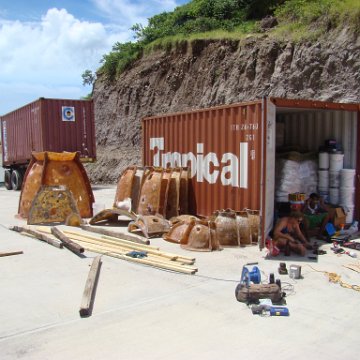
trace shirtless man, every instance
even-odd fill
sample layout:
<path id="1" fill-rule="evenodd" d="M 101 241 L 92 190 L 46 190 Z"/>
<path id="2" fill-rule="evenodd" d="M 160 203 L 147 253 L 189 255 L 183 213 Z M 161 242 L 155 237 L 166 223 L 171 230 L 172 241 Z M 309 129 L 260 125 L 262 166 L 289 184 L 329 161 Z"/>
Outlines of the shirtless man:
<path id="1" fill-rule="evenodd" d="M 306 253 L 306 249 L 311 249 L 311 245 L 305 237 L 301 231 L 299 225 L 303 220 L 303 214 L 300 212 L 292 212 L 288 217 L 284 217 L 279 219 L 274 227 L 273 236 L 276 245 L 279 249 L 284 250 L 288 247 L 290 251 L 292 251 L 304 257 Z"/>

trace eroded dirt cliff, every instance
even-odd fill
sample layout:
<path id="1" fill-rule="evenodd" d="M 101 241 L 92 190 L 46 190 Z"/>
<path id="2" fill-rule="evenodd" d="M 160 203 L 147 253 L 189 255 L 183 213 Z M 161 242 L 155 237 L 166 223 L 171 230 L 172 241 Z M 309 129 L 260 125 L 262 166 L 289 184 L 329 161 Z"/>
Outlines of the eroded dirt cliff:
<path id="1" fill-rule="evenodd" d="M 169 51 L 159 50 L 143 57 L 121 75 L 117 82 L 109 83 L 99 76 L 94 86 L 95 117 L 98 152 L 98 162 L 88 166 L 90 179 L 96 183 L 114 183 L 125 166 L 132 164 L 141 164 L 141 119 L 147 116 L 252 100 L 267 96 L 323 100 L 339 102 L 360 102 L 360 36 L 344 29 L 330 34 L 315 42 L 292 43 L 280 41 L 265 35 L 240 41 L 201 40 L 182 44 Z"/>

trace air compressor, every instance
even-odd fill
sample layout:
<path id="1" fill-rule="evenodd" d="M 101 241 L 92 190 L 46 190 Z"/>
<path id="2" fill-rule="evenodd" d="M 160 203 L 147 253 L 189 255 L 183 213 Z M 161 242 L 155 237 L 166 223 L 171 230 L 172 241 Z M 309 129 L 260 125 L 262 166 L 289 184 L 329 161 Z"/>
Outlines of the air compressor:
<path id="1" fill-rule="evenodd" d="M 261 284 L 261 274 L 259 268 L 256 266 L 253 267 L 251 271 L 246 267 L 252 264 L 247 264 L 243 266 L 240 281 L 235 290 L 235 298 L 240 302 L 248 303 L 246 304 L 258 303 L 260 299 L 268 298 L 274 303 L 281 303 L 284 295 L 281 290 L 281 282 L 276 280 L 276 283 L 265 284 Z"/>

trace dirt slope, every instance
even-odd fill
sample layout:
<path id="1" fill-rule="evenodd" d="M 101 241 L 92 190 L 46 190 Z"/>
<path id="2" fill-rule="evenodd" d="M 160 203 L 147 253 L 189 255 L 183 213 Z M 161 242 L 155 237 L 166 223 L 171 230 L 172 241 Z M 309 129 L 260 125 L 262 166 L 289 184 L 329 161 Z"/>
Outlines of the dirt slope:
<path id="1" fill-rule="evenodd" d="M 159 50 L 141 58 L 132 68 L 124 72 L 116 82 L 109 84 L 101 77 L 95 82 L 93 95 L 95 103 L 98 162 L 87 167 L 92 182 L 114 183 L 125 166 L 132 164 L 141 164 L 141 121 L 143 117 L 162 113 L 175 112 L 257 99 L 266 96 L 323 100 L 341 102 L 360 102 L 360 37 L 344 29 L 312 43 L 308 42 L 298 44 L 276 40 L 264 35 L 258 38 L 248 38 L 242 41 L 196 41 L 190 44 L 183 44 L 170 51 Z"/>

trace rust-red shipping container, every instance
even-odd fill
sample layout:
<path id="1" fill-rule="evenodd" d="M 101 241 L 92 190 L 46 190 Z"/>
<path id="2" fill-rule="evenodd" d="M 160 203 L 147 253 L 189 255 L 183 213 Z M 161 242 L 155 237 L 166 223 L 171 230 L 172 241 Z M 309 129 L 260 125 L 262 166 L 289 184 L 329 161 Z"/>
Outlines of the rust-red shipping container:
<path id="1" fill-rule="evenodd" d="M 356 169 L 356 211 L 359 204 L 359 177 L 360 159 L 357 155 L 360 145 L 359 136 L 360 104 L 345 104 L 303 100 L 294 100 L 274 98 L 265 98 L 261 100 L 173 114 L 160 115 L 143 119 L 143 165 L 148 166 L 189 166 L 191 170 L 193 193 L 193 212 L 199 215 L 208 216 L 216 210 L 230 208 L 238 211 L 246 208 L 261 211 L 261 247 L 273 225 L 275 214 L 275 188 L 276 178 L 275 173 L 277 141 L 280 137 L 284 146 L 299 145 L 307 151 L 317 151 L 327 138 L 337 138 L 344 146 L 344 167 Z"/>
<path id="2" fill-rule="evenodd" d="M 21 178 L 33 152 L 45 151 L 60 152 L 64 151 L 71 152 L 79 152 L 81 161 L 94 161 L 96 158 L 96 152 L 94 118 L 94 107 L 93 100 L 53 99 L 41 98 L 33 102 L 0 117 L 1 122 L 2 150 L 3 167 L 8 168 L 5 172 L 5 184 L 11 187 L 10 177 L 14 171 L 14 182 L 17 175 Z M 21 180 L 15 185 L 20 186 Z"/>

